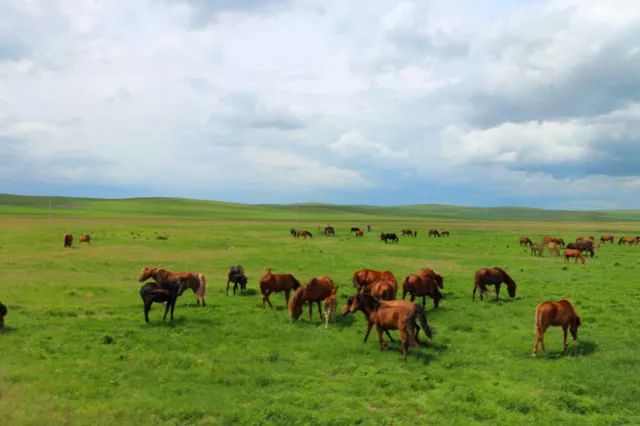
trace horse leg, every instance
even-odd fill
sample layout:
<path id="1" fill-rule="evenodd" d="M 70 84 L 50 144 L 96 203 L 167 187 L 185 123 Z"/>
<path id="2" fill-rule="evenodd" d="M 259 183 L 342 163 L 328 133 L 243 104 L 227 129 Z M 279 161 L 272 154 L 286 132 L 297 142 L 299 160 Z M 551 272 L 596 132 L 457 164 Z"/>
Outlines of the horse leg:
<path id="1" fill-rule="evenodd" d="M 312 321 L 312 315 L 313 305 L 313 301 L 308 301 L 307 304 L 308 302 L 309 319 L 309 323 L 313 322 Z"/>
<path id="2" fill-rule="evenodd" d="M 227 284 L 226 289 L 226 294 L 228 295 L 230 281 L 228 279 L 226 286 Z M 235 284 L 234 286 L 234 296 L 235 294 Z"/>
<path id="3" fill-rule="evenodd" d="M 383 350 L 384 348 L 384 343 L 382 335 L 382 329 L 380 325 L 376 324 L 376 330 L 379 338 L 379 342 L 380 350 Z"/>
<path id="4" fill-rule="evenodd" d="M 408 351 L 408 343 L 407 332 L 405 327 L 401 327 L 400 330 L 400 334 L 402 345 L 402 350 L 405 362 L 407 361 Z"/>
<path id="5" fill-rule="evenodd" d="M 171 307 L 170 320 L 173 321 L 174 317 L 174 310 L 177 298 L 177 296 L 173 298 L 171 302 Z"/>
<path id="6" fill-rule="evenodd" d="M 148 323 L 149 323 L 149 321 L 148 314 L 151 307 L 152 302 L 150 301 L 146 301 L 145 299 L 144 306 L 144 310 L 145 322 Z"/>
<path id="7" fill-rule="evenodd" d="M 317 303 L 318 310 L 321 321 L 322 321 L 323 317 L 323 313 L 321 309 L 321 302 L 319 301 L 315 302 Z"/>
<path id="8" fill-rule="evenodd" d="M 368 322 L 367 325 L 367 329 L 365 335 L 363 344 L 364 343 L 366 343 L 370 333 L 371 329 L 373 325 L 372 323 Z"/>
<path id="9" fill-rule="evenodd" d="M 561 327 L 563 328 L 563 351 L 566 352 L 568 348 L 567 341 L 567 330 L 568 326 L 564 325 L 566 326 Z"/>
<path id="10" fill-rule="evenodd" d="M 423 296 L 422 305 L 423 309 L 425 309 L 426 301 L 426 296 Z"/>
<path id="11" fill-rule="evenodd" d="M 478 288 L 476 284 L 473 289 L 472 297 L 472 301 L 475 301 L 475 297 L 477 288 Z"/>
<path id="12" fill-rule="evenodd" d="M 496 291 L 496 300 L 499 300 L 499 295 L 501 284 L 500 285 L 499 283 L 495 285 Z"/>
<path id="13" fill-rule="evenodd" d="M 166 317 L 170 307 L 170 301 L 167 301 L 165 305 L 165 312 L 163 316 L 163 321 L 167 320 L 166 319 Z"/>

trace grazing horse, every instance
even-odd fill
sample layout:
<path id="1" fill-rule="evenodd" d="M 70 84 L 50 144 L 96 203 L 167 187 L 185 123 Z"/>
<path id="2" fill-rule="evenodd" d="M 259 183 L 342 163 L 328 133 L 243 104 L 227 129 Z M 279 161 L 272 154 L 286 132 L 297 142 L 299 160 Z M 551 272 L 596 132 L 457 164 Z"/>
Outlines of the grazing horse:
<path id="1" fill-rule="evenodd" d="M 437 309 L 442 296 L 438 288 L 438 284 L 428 276 L 425 276 L 410 274 L 403 280 L 403 286 L 402 299 L 404 300 L 408 292 L 411 297 L 411 302 L 413 302 L 416 296 L 418 297 L 422 297 L 422 306 L 424 309 L 426 302 L 426 295 L 433 299 L 434 309 Z"/>
<path id="2" fill-rule="evenodd" d="M 581 324 L 581 320 L 568 300 L 563 299 L 559 301 L 546 301 L 538 305 L 535 310 L 535 340 L 532 349 L 532 356 L 536 356 L 539 346 L 544 352 L 544 334 L 549 326 L 560 326 L 563 330 L 563 350 L 566 352 L 568 348 L 567 341 L 567 329 L 569 329 L 574 341 L 577 340 L 577 334 L 578 328 Z"/>
<path id="3" fill-rule="evenodd" d="M 363 237 L 364 233 L 362 230 L 358 230 L 356 231 L 355 232 L 355 236 L 356 238 Z"/>
<path id="4" fill-rule="evenodd" d="M 443 283 L 443 277 L 430 268 L 423 268 L 419 271 L 418 275 L 422 277 L 428 277 L 436 282 L 437 286 L 441 289 L 443 289 L 444 288 Z"/>
<path id="5" fill-rule="evenodd" d="M 323 300 L 325 315 L 325 329 L 328 329 L 328 323 L 334 321 L 335 313 L 337 309 L 337 297 L 336 295 L 337 291 L 337 287 L 334 286 L 332 292 L 328 297 Z"/>
<path id="6" fill-rule="evenodd" d="M 547 243 L 547 248 L 554 256 L 558 256 L 560 255 L 560 251 L 558 247 L 558 244 L 554 242 L 551 242 Z"/>
<path id="7" fill-rule="evenodd" d="M 592 258 L 593 258 L 595 254 L 593 248 L 593 242 L 588 240 L 582 240 L 584 241 L 574 242 L 567 244 L 566 248 L 572 249 L 576 249 L 582 252 L 588 252 Z"/>
<path id="8" fill-rule="evenodd" d="M 628 237 L 624 236 L 619 239 L 618 245 L 622 245 L 626 244 L 630 246 L 637 243 L 638 240 L 637 237 Z"/>
<path id="9" fill-rule="evenodd" d="M 79 241 L 81 243 L 85 242 L 86 243 L 89 245 L 91 245 L 91 238 L 89 234 L 85 234 L 87 235 L 81 235 Z"/>
<path id="10" fill-rule="evenodd" d="M 204 274 L 196 272 L 173 272 L 165 269 L 153 267 L 144 267 L 139 278 L 139 282 L 143 282 L 150 278 L 161 284 L 167 281 L 179 283 L 186 283 L 186 286 L 193 291 L 198 305 L 206 306 L 205 300 L 206 290 L 206 280 Z"/>
<path id="11" fill-rule="evenodd" d="M 568 248 L 564 250 L 564 262 L 568 264 L 570 256 L 575 258 L 575 263 L 577 263 L 578 259 L 580 259 L 583 265 L 585 262 L 585 258 L 582 254 L 581 250 L 577 249 L 574 249 Z"/>
<path id="12" fill-rule="evenodd" d="M 4 304 L 0 303 L 0 329 L 4 327 L 4 317 L 7 315 L 8 311 L 7 307 Z"/>
<path id="13" fill-rule="evenodd" d="M 432 331 L 427 322 L 424 310 L 421 306 L 407 301 L 381 301 L 368 294 L 358 294 L 349 298 L 342 312 L 343 316 L 358 310 L 362 311 L 367 321 L 367 329 L 364 340 L 366 342 L 372 327 L 375 325 L 379 340 L 380 349 L 383 350 L 386 344 L 383 340 L 382 334 L 383 330 L 390 337 L 388 330 L 398 329 L 400 332 L 403 354 L 405 362 L 407 358 L 409 346 L 418 346 L 418 342 L 417 335 L 419 330 L 417 323 L 419 320 L 420 326 L 429 338 L 432 338 Z"/>
<path id="14" fill-rule="evenodd" d="M 563 248 L 565 247 L 565 242 L 563 238 L 557 237 L 552 237 L 550 241 L 555 243 L 559 246 Z"/>
<path id="15" fill-rule="evenodd" d="M 383 300 L 395 300 L 396 296 L 397 286 L 392 281 L 388 280 L 384 280 L 380 281 L 377 281 L 373 283 L 363 291 L 377 298 Z"/>
<path id="16" fill-rule="evenodd" d="M 387 281 L 391 282 L 395 289 L 394 292 L 394 300 L 395 298 L 395 294 L 397 291 L 397 281 L 392 272 L 388 271 L 378 271 L 370 269 L 362 269 L 354 273 L 352 280 L 353 285 L 361 292 L 367 289 L 371 285 L 375 282 L 380 281 Z"/>
<path id="17" fill-rule="evenodd" d="M 440 232 L 436 229 L 430 229 L 428 233 L 428 236 L 431 237 L 441 237 L 441 236 Z"/>
<path id="18" fill-rule="evenodd" d="M 296 234 L 297 230 L 294 228 L 290 228 L 290 230 L 289 230 L 291 235 L 294 237 L 296 236 Z"/>
<path id="19" fill-rule="evenodd" d="M 608 241 L 613 244 L 614 242 L 614 236 L 610 234 L 602 234 L 600 238 L 600 242 L 604 244 Z"/>
<path id="20" fill-rule="evenodd" d="M 326 227 L 325 225 L 323 232 L 325 236 L 335 236 L 335 231 L 334 227 L 327 225 Z"/>
<path id="21" fill-rule="evenodd" d="M 166 302 L 165 311 L 162 321 L 166 320 L 167 313 L 170 311 L 170 320 L 173 321 L 174 317 L 174 310 L 177 297 L 181 296 L 187 287 L 186 281 L 165 281 L 161 283 L 152 281 L 144 284 L 140 289 L 140 294 L 143 301 L 145 322 L 149 322 L 148 314 L 151 308 L 152 302 L 162 303 Z"/>
<path id="22" fill-rule="evenodd" d="M 413 236 L 413 231 L 410 229 L 402 229 L 401 232 L 402 236 Z"/>
<path id="23" fill-rule="evenodd" d="M 450 232 L 448 230 L 444 230 L 440 232 L 440 235 L 443 237 L 448 237 L 450 236 Z"/>
<path id="24" fill-rule="evenodd" d="M 303 285 L 297 288 L 288 305 L 289 312 L 292 320 L 297 320 L 302 313 L 304 303 L 309 303 L 309 322 L 312 322 L 312 306 L 313 302 L 317 302 L 318 312 L 322 321 L 321 302 L 333 293 L 335 288 L 333 281 L 329 276 L 320 276 L 312 279 L 307 285 Z"/>
<path id="25" fill-rule="evenodd" d="M 519 238 L 519 242 L 520 246 L 531 246 L 533 243 L 531 239 L 525 236 L 520 236 Z"/>
<path id="26" fill-rule="evenodd" d="M 64 236 L 64 246 L 65 248 L 70 247 L 72 247 L 73 239 L 73 235 L 69 233 L 66 233 Z"/>
<path id="27" fill-rule="evenodd" d="M 501 285 L 504 282 L 507 286 L 508 293 L 511 298 L 516 297 L 516 283 L 507 273 L 504 269 L 497 267 L 491 268 L 482 268 L 476 271 L 475 276 L 475 283 L 473 291 L 472 300 L 475 300 L 476 289 L 480 289 L 480 299 L 483 300 L 483 296 L 488 294 L 487 285 L 495 285 L 496 293 L 496 300 L 499 300 L 499 293 Z"/>
<path id="28" fill-rule="evenodd" d="M 530 246 L 531 254 L 531 255 L 542 256 L 543 256 L 544 246 L 543 244 L 534 243 Z M 550 244 L 552 242 L 550 242 L 546 244 Z"/>
<path id="29" fill-rule="evenodd" d="M 311 233 L 309 231 L 305 230 L 296 230 L 295 233 L 294 237 L 297 238 L 303 237 L 305 240 L 307 237 L 311 238 L 313 237 Z"/>
<path id="30" fill-rule="evenodd" d="M 241 295 L 246 288 L 247 279 L 242 266 L 238 265 L 239 266 L 231 266 L 228 273 L 228 278 L 227 283 L 226 294 L 228 294 L 230 282 L 234 282 L 233 291 L 234 296 L 239 285 Z"/>
<path id="31" fill-rule="evenodd" d="M 265 302 L 269 304 L 270 307 L 273 307 L 269 299 L 270 294 L 283 291 L 285 294 L 285 309 L 289 303 L 289 298 L 291 290 L 297 290 L 300 286 L 299 281 L 291 274 L 273 274 L 270 267 L 259 282 L 260 289 L 263 296 L 262 303 L 264 310 L 265 306 Z"/>
<path id="32" fill-rule="evenodd" d="M 380 236 L 381 241 L 384 241 L 386 244 L 388 240 L 391 240 L 393 242 L 397 243 L 400 241 L 395 233 L 381 233 Z"/>
<path id="33" fill-rule="evenodd" d="M 350 232 L 356 232 L 361 230 L 360 228 L 356 227 L 352 227 L 350 230 Z"/>

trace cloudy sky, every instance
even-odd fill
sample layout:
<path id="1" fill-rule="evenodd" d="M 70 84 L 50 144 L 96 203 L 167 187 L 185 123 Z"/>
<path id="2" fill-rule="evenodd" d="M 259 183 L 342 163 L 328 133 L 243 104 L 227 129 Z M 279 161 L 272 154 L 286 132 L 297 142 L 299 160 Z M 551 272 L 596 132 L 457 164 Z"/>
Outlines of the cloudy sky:
<path id="1" fill-rule="evenodd" d="M 176 196 L 246 202 L 320 202 L 374 204 L 447 203 L 484 206 L 511 205 L 556 208 L 640 208 L 640 5 L 638 1 L 434 0 L 415 1 L 203 0 L 59 1 L 3 0 L 0 4 L 0 193 L 114 197 L 137 196 Z"/>

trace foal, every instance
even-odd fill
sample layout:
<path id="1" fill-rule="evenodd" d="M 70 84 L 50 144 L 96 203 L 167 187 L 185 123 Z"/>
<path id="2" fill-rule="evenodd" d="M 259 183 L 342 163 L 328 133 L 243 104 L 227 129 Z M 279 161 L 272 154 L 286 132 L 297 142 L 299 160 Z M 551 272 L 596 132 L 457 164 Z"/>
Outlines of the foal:
<path id="1" fill-rule="evenodd" d="M 331 295 L 324 299 L 323 304 L 324 302 L 325 318 L 325 329 L 327 329 L 329 323 L 334 321 L 335 314 L 337 307 L 337 299 L 336 295 L 337 291 L 337 287 L 333 287 Z"/>

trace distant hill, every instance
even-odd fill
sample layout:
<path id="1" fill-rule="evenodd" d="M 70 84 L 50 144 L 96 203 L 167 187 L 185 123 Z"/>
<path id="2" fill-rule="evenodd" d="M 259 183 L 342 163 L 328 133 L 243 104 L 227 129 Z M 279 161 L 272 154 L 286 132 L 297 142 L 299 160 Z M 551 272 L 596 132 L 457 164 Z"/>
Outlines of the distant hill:
<path id="1" fill-rule="evenodd" d="M 315 203 L 291 204 L 248 204 L 175 198 L 143 198 L 105 199 L 62 197 L 25 196 L 0 194 L 0 215 L 25 216 L 62 216 L 85 217 L 178 217 L 198 219 L 255 219 L 292 221 L 296 220 L 324 222 L 330 220 L 454 220 L 585 221 L 640 221 L 640 210 L 585 211 L 565 210 L 552 210 L 517 207 L 502 207 L 486 208 L 431 204 L 392 206 L 338 205 Z"/>

